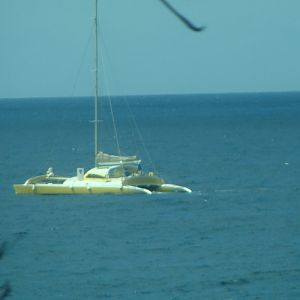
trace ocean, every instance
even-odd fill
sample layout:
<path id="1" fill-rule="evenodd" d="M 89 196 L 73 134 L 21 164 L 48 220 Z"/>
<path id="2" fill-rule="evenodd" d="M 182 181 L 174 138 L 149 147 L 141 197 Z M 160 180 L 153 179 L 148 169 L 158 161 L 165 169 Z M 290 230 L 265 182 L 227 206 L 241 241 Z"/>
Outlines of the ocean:
<path id="1" fill-rule="evenodd" d="M 93 102 L 92 98 L 18 99 L 0 99 L 0 171 L 0 296 L 5 287 L 10 287 L 10 299 L 123 299 L 184 300 L 199 299 L 300 299 L 300 93 L 256 93 L 248 94 L 115 97 L 111 100 L 115 120 L 116 134 L 108 99 L 104 99 L 101 108 L 100 148 L 107 152 L 139 155 L 143 160 L 145 169 L 154 170 L 169 182 L 189 187 L 193 190 L 193 194 L 163 194 L 124 196 L 115 195 L 27 196 L 14 195 L 13 183 L 23 183 L 27 178 L 44 173 L 51 166 L 57 174 L 74 176 L 77 167 L 92 168 L 94 159 Z"/>

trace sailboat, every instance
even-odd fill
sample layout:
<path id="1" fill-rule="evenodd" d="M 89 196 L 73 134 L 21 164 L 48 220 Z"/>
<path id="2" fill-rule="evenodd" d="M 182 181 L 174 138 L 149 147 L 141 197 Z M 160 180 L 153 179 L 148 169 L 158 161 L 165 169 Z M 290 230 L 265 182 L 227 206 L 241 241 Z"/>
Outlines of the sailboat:
<path id="1" fill-rule="evenodd" d="M 186 187 L 167 183 L 160 177 L 153 172 L 144 172 L 141 167 L 141 160 L 134 156 L 114 155 L 106 154 L 98 149 L 98 132 L 99 128 L 98 111 L 99 96 L 98 95 L 98 0 L 95 0 L 95 87 L 94 108 L 95 118 L 94 123 L 95 163 L 95 167 L 85 172 L 83 168 L 77 168 L 75 176 L 69 177 L 59 176 L 55 175 L 51 167 L 47 170 L 46 174 L 29 178 L 24 184 L 15 184 L 14 189 L 16 194 L 45 194 L 49 195 L 72 194 L 151 194 L 154 192 L 180 192 L 191 193 L 190 189 Z"/>

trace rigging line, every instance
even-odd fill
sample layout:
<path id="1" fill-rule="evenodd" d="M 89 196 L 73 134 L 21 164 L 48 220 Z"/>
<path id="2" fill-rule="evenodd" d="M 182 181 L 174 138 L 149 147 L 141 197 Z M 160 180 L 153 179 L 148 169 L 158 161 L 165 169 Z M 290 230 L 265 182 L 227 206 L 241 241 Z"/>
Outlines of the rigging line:
<path id="1" fill-rule="evenodd" d="M 108 96 L 109 100 L 109 104 L 112 120 L 114 131 L 115 136 L 116 140 L 117 149 L 118 151 L 118 155 L 121 156 L 121 151 L 119 141 L 117 130 L 117 128 L 114 115 L 112 104 L 111 97 L 110 95 Z"/>
<path id="2" fill-rule="evenodd" d="M 149 162 L 154 171 L 154 172 L 158 174 L 157 170 L 155 165 L 147 148 L 143 138 L 142 134 L 138 125 L 135 117 L 127 100 L 125 96 L 124 99 L 124 100 L 126 104 L 128 110 L 130 114 L 131 118 L 133 122 L 133 124 L 138 135 L 138 137 L 146 154 L 148 162 Z"/>
<path id="3" fill-rule="evenodd" d="M 122 97 L 122 98 L 126 105 L 126 107 L 130 115 L 131 124 L 133 131 L 134 129 L 140 142 L 143 148 L 147 158 L 147 160 L 150 165 L 153 169 L 153 171 L 157 174 L 159 174 L 152 158 L 149 151 L 148 150 L 145 142 L 140 129 L 137 122 L 133 112 L 128 101 L 126 97 Z M 109 54 L 109 52 L 107 51 L 104 39 L 102 39 L 102 41 L 101 45 L 103 48 L 105 53 Z M 108 95 L 109 99 L 111 98 L 110 95 L 111 95 L 110 88 L 109 84 L 106 83 L 106 84 L 108 91 Z M 105 68 L 103 68 L 104 70 L 105 73 Z"/>
<path id="4" fill-rule="evenodd" d="M 109 63 L 111 65 L 111 58 L 109 56 L 109 51 L 108 51 L 106 46 L 105 41 L 103 38 L 102 41 L 101 45 L 103 49 L 103 53 L 105 53 Z M 111 82 L 110 78 L 109 78 L 109 74 L 107 74 L 108 76 L 106 76 L 108 79 L 108 81 L 105 86 L 106 86 L 108 91 L 108 96 L 110 100 L 111 98 L 111 94 L 112 94 L 110 90 L 110 85 L 107 83 L 110 82 Z M 131 117 L 130 121 L 132 121 L 130 124 L 131 125 L 131 129 L 137 131 L 136 129 L 137 125 L 134 124 L 134 122 L 132 120 L 136 121 L 135 120 L 134 116 L 131 111 Z M 127 102 L 127 107 L 129 107 L 129 105 Z M 124 99 L 123 96 L 122 99 Z M 109 66 L 111 67 L 113 66 Z M 112 101 L 111 99 L 110 101 Z M 129 109 L 128 110 L 129 112 Z"/>
<path id="5" fill-rule="evenodd" d="M 187 27 L 193 31 L 198 32 L 204 31 L 206 28 L 206 26 L 202 26 L 198 27 L 196 26 L 189 20 L 179 12 L 166 0 L 160 0 L 170 11 L 184 23 Z"/>
<path id="6" fill-rule="evenodd" d="M 141 130 L 140 130 L 137 122 L 133 112 L 126 97 L 122 97 L 122 98 L 126 105 L 128 111 L 130 115 L 131 125 L 132 126 L 133 125 L 132 129 L 137 133 L 137 137 L 139 140 L 145 152 L 147 157 L 147 161 L 148 161 L 150 165 L 153 169 L 155 173 L 159 174 L 152 158 L 149 151 L 148 150 L 142 135 Z M 102 41 L 101 45 L 104 51 L 102 51 L 103 53 L 105 52 L 108 56 L 109 59 L 109 51 L 107 51 L 104 38 Z M 106 84 L 108 91 L 108 95 L 110 98 L 111 93 L 109 84 L 106 83 Z"/>
<path id="7" fill-rule="evenodd" d="M 98 112 L 99 105 L 98 100 L 98 93 L 99 95 L 98 86 L 98 76 L 99 72 L 98 55 L 98 0 L 95 0 L 95 15 L 94 22 L 95 28 L 94 32 L 95 38 L 95 58 L 94 56 L 95 62 L 95 76 L 94 78 L 95 82 L 94 107 L 94 144 L 95 162 L 95 166 L 97 166 L 97 159 L 98 149 L 100 148 L 99 143 L 99 139 L 98 135 L 99 131 L 98 116 L 101 112 Z"/>
<path id="8" fill-rule="evenodd" d="M 89 36 L 85 45 L 84 51 L 82 53 L 80 57 L 80 63 L 76 73 L 75 80 L 73 84 L 71 92 L 70 97 L 74 97 L 76 88 L 78 85 L 79 77 L 82 70 L 82 67 L 85 60 L 86 54 L 87 56 L 88 47 L 90 44 L 91 39 L 93 30 L 93 24 L 92 24 L 89 32 Z M 53 157 L 54 149 L 52 145 L 49 150 L 50 155 L 47 156 L 47 160 L 45 161 L 46 163 L 44 168 L 46 168 L 50 166 L 55 161 Z M 62 137 L 62 131 L 58 128 L 56 128 L 57 135 L 58 137 Z M 65 122 L 66 118 L 65 114 L 63 114 L 63 116 L 61 120 L 63 122 Z"/>
<path id="9" fill-rule="evenodd" d="M 121 152 L 118 135 L 116 123 L 113 109 L 112 105 L 112 101 L 111 96 L 109 84 L 107 84 L 106 79 L 106 71 L 103 54 L 103 51 L 100 51 L 100 58 L 103 72 L 103 76 L 104 80 L 103 81 L 108 90 L 108 97 L 109 105 L 112 121 L 114 133 L 116 141 L 117 151 L 118 151 L 118 155 L 121 156 Z M 100 33 L 101 35 L 101 32 Z M 102 39 L 103 41 L 103 38 Z"/>
<path id="10" fill-rule="evenodd" d="M 84 63 L 86 60 L 87 53 L 91 42 L 93 30 L 93 23 L 91 23 L 91 24 L 88 37 L 86 41 L 85 46 L 82 52 L 80 57 L 80 61 L 76 74 L 75 78 L 70 95 L 71 98 L 75 97 L 76 90 L 78 86 L 79 78 L 83 68 Z M 65 123 L 66 117 L 64 113 L 62 121 L 63 122 Z M 62 132 L 60 129 L 58 133 L 61 138 L 62 136 Z M 50 164 L 51 166 L 53 161 L 53 158 L 51 162 L 49 159 L 48 168 Z M 72 152 L 76 149 L 73 145 L 72 147 Z M 50 151 L 52 150 L 53 153 L 53 146 Z"/>
<path id="11" fill-rule="evenodd" d="M 75 90 L 77 86 L 79 80 L 79 76 L 81 72 L 83 64 L 84 61 L 87 53 L 88 47 L 90 44 L 91 39 L 92 37 L 93 29 L 93 25 L 92 23 L 90 30 L 89 36 L 85 47 L 83 52 L 81 56 L 80 64 L 78 69 L 76 75 L 72 90 L 71 95 L 71 97 L 73 97 L 75 93 Z"/>

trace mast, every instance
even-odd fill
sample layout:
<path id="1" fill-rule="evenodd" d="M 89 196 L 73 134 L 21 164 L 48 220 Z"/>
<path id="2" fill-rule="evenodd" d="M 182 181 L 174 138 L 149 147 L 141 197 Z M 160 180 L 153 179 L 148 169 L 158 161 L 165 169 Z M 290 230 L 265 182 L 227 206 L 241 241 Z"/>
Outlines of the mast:
<path id="1" fill-rule="evenodd" d="M 98 152 L 99 143 L 98 138 L 98 121 L 99 123 L 98 116 L 98 0 L 95 0 L 95 20 L 94 18 L 95 26 L 95 89 L 94 110 L 94 133 L 95 161 L 95 166 L 97 165 L 97 161 L 96 157 Z"/>

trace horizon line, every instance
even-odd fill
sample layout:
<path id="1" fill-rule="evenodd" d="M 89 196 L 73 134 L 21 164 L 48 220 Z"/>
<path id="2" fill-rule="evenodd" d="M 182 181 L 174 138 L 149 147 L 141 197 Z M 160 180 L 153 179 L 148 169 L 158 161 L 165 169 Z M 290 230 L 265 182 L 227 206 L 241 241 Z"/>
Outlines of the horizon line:
<path id="1" fill-rule="evenodd" d="M 217 92 L 195 93 L 186 93 L 174 94 L 170 93 L 154 94 L 126 94 L 122 95 L 118 94 L 114 95 L 99 95 L 99 98 L 112 97 L 116 98 L 121 97 L 148 97 L 171 96 L 199 96 L 204 95 L 228 95 L 233 94 L 231 95 L 246 94 L 275 94 L 300 93 L 300 90 L 290 90 L 288 91 L 256 91 L 234 92 Z M 25 100 L 30 99 L 34 100 L 39 99 L 43 100 L 48 99 L 62 99 L 62 98 L 66 99 L 71 98 L 75 99 L 86 98 L 93 98 L 96 96 L 92 95 L 83 95 L 79 96 L 38 96 L 16 97 L 0 97 L 0 100 Z"/>

